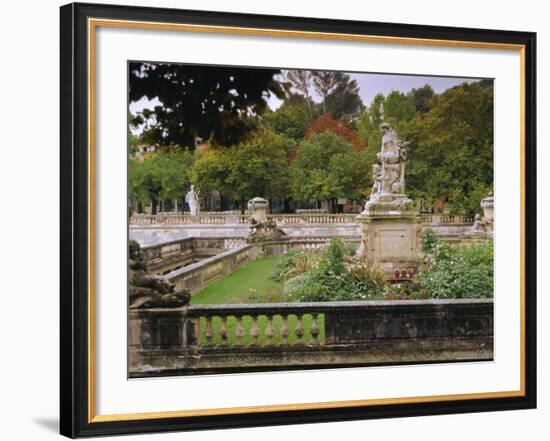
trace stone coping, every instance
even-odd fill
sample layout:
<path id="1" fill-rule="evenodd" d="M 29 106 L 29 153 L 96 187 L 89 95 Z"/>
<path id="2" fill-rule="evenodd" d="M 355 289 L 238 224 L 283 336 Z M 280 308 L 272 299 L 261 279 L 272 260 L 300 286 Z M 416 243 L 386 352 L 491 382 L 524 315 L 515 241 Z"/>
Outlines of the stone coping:
<path id="1" fill-rule="evenodd" d="M 417 306 L 448 306 L 489 305 L 494 304 L 494 299 L 490 298 L 481 298 L 479 299 L 438 299 L 406 300 L 374 300 L 352 301 L 316 302 L 291 302 L 269 303 L 239 304 L 197 304 L 188 306 L 173 308 L 143 308 L 130 311 L 135 312 L 191 312 L 224 311 L 224 312 L 233 310 L 246 311 L 258 310 L 272 313 L 273 310 L 285 310 L 289 309 L 298 310 L 316 310 L 351 309 L 384 307 Z"/>
<path id="2" fill-rule="evenodd" d="M 210 257 L 203 259 L 199 261 L 173 271 L 164 275 L 163 277 L 169 280 L 173 278 L 178 277 L 182 275 L 202 268 L 202 267 L 223 259 L 228 256 L 238 253 L 253 246 L 246 244 L 222 252 Z"/>

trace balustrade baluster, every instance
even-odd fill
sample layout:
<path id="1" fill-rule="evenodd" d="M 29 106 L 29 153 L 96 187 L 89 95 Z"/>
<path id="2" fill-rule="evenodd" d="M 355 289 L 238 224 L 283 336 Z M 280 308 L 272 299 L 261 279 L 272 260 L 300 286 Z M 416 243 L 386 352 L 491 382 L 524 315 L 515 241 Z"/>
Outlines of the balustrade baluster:
<path id="1" fill-rule="evenodd" d="M 239 345 L 243 345 L 243 338 L 245 333 L 244 328 L 242 324 L 242 317 L 240 316 L 236 316 L 236 322 L 235 335 L 237 339 L 237 344 Z"/>
<path id="2" fill-rule="evenodd" d="M 282 344 L 287 346 L 288 342 L 289 331 L 288 324 L 288 316 L 286 315 L 282 315 L 282 322 L 280 330 L 280 334 L 282 339 Z"/>
<path id="3" fill-rule="evenodd" d="M 252 342 L 250 343 L 253 345 L 257 345 L 259 341 L 259 334 L 258 317 L 256 316 L 252 316 L 252 325 L 250 330 L 250 334 L 252 338 Z"/>
<path id="4" fill-rule="evenodd" d="M 228 341 L 228 334 L 227 321 L 227 317 L 222 315 L 221 319 L 220 334 L 222 341 L 222 345 L 227 345 Z"/>
<path id="5" fill-rule="evenodd" d="M 296 344 L 302 344 L 303 342 L 304 329 L 303 327 L 302 320 L 303 314 L 296 314 L 297 318 L 297 321 L 295 330 L 295 334 L 297 338 L 296 340 Z"/>
<path id="6" fill-rule="evenodd" d="M 319 340 L 318 338 L 320 331 L 317 320 L 318 313 L 312 313 L 312 322 L 310 332 L 312 336 L 312 344 L 316 346 L 319 345 Z"/>
<path id="7" fill-rule="evenodd" d="M 268 345 L 272 345 L 273 343 L 274 330 L 273 325 L 273 317 L 270 313 L 267 316 L 267 323 L 265 331 L 265 334 L 267 338 L 267 340 L 266 344 Z"/>
<path id="8" fill-rule="evenodd" d="M 212 316 L 211 318 L 210 316 L 206 318 L 206 327 L 205 331 L 206 343 L 207 347 L 212 345 L 213 334 L 212 323 Z"/>

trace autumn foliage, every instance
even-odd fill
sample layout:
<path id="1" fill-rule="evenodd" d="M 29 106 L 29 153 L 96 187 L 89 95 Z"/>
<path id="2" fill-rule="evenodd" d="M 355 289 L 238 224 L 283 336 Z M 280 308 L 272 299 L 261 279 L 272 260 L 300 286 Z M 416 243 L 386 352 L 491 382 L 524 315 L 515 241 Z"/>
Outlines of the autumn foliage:
<path id="1" fill-rule="evenodd" d="M 329 131 L 351 143 L 356 150 L 363 150 L 367 148 L 367 143 L 361 139 L 357 131 L 350 129 L 347 122 L 343 119 L 337 119 L 329 112 L 322 115 L 313 122 L 306 132 L 305 138 L 310 139 L 313 135 L 322 133 L 326 131 Z"/>

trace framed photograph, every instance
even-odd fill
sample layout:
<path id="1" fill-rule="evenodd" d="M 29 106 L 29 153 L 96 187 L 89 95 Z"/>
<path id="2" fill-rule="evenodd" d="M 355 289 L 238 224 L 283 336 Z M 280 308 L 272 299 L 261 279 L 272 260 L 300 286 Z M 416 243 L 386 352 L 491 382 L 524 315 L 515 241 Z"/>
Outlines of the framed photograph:
<path id="1" fill-rule="evenodd" d="M 87 4 L 71 4 L 61 7 L 61 434 L 69 437 L 252 426 L 532 408 L 536 406 L 536 256 L 535 33 Z"/>

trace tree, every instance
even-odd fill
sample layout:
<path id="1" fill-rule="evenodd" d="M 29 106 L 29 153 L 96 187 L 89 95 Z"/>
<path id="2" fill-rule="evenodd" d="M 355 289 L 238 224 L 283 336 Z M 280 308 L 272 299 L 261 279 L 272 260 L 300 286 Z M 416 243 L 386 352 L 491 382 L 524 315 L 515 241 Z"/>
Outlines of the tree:
<path id="1" fill-rule="evenodd" d="M 194 165 L 192 173 L 192 180 L 200 189 L 217 190 L 222 194 L 239 202 L 242 211 L 244 212 L 246 201 L 256 196 L 260 196 L 268 198 L 277 197 L 284 197 L 288 182 L 288 156 L 294 145 L 293 141 L 268 130 L 260 130 L 252 135 L 249 139 L 228 150 L 207 151 L 201 155 Z"/>
<path id="2" fill-rule="evenodd" d="M 330 201 L 335 198 L 348 198 L 357 200 L 364 197 L 368 189 L 369 165 L 366 161 L 365 151 L 356 151 L 350 143 L 330 131 L 313 135 L 310 139 L 303 142 L 299 146 L 296 160 L 291 164 L 291 191 L 294 198 L 300 200 Z"/>
<path id="3" fill-rule="evenodd" d="M 427 84 L 422 87 L 418 88 L 413 88 L 408 94 L 411 98 L 414 104 L 415 108 L 417 112 L 426 113 L 431 107 L 431 101 L 435 94 L 435 93 L 430 85 Z"/>
<path id="4" fill-rule="evenodd" d="M 338 85 L 342 75 L 340 72 L 326 71 L 313 71 L 312 74 L 312 84 L 315 91 L 321 96 L 322 100 L 323 108 L 323 112 L 326 113 L 327 112 L 326 105 L 326 99 L 329 95 Z"/>
<path id="5" fill-rule="evenodd" d="M 151 110 L 146 109 L 132 119 L 133 126 L 149 122 L 143 135 L 145 139 L 165 147 L 173 145 L 194 148 L 197 137 L 225 146 L 236 144 L 251 130 L 255 128 L 255 117 L 262 114 L 268 109 L 267 98 L 271 92 L 281 99 L 284 98 L 285 85 L 274 78 L 281 71 L 270 69 L 241 68 L 218 66 L 214 70 L 209 66 L 137 62 L 132 62 L 130 66 L 129 96 L 132 103 L 145 97 L 150 100 L 157 98 L 162 104 Z"/>
<path id="6" fill-rule="evenodd" d="M 411 197 L 424 198 L 432 202 L 440 198 L 448 203 L 453 213 L 471 213 L 479 211 L 479 202 L 492 189 L 493 177 L 493 89 L 480 82 L 469 84 L 465 83 L 447 90 L 434 99 L 433 107 L 425 114 L 420 113 L 408 124 L 401 136 L 409 142 L 410 160 L 407 166 L 407 188 Z"/>
<path id="7" fill-rule="evenodd" d="M 359 94 L 359 87 L 356 80 L 350 78 L 349 74 L 340 73 L 336 76 L 337 84 L 327 96 L 324 100 L 326 111 L 330 112 L 337 118 L 342 118 L 344 117 L 349 120 L 353 120 L 366 109 Z"/>
<path id="8" fill-rule="evenodd" d="M 267 128 L 285 137 L 298 141 L 304 138 L 307 130 L 311 123 L 311 119 L 306 105 L 297 105 L 299 104 L 289 105 L 285 103 L 275 111 L 265 115 L 263 119 L 263 125 Z"/>
<path id="9" fill-rule="evenodd" d="M 397 91 L 393 91 L 385 98 L 384 105 L 384 117 L 385 121 L 393 125 L 399 131 L 401 123 L 409 121 L 415 117 L 416 113 L 416 109 L 413 100 L 403 93 Z"/>
<path id="10" fill-rule="evenodd" d="M 335 119 L 331 113 L 327 112 L 316 119 L 313 123 L 307 130 L 305 137 L 307 139 L 311 138 L 313 135 L 329 131 L 344 139 L 353 145 L 357 149 L 365 149 L 367 145 L 360 137 L 357 131 L 350 129 L 348 122 L 343 119 Z"/>
<path id="11" fill-rule="evenodd" d="M 286 78 L 295 89 L 304 96 L 310 113 L 311 115 L 312 108 L 310 92 L 313 82 L 313 77 L 311 71 L 305 70 L 287 70 L 286 73 Z"/>
<path id="12" fill-rule="evenodd" d="M 152 214 L 156 214 L 159 200 L 182 198 L 190 184 L 190 172 L 195 157 L 190 151 L 181 151 L 173 153 L 164 153 L 156 154 L 149 158 L 142 160 L 135 158 L 130 158 L 129 165 L 129 176 L 130 198 L 142 204 L 152 204 Z"/>
<path id="13" fill-rule="evenodd" d="M 223 195 L 229 196 L 230 191 L 230 187 L 227 182 L 229 175 L 229 169 L 227 165 L 227 156 L 222 149 L 209 149 L 199 153 L 197 158 L 190 172 L 190 181 L 195 184 L 201 192 L 219 191 Z"/>

